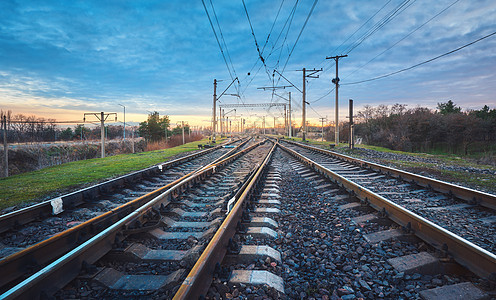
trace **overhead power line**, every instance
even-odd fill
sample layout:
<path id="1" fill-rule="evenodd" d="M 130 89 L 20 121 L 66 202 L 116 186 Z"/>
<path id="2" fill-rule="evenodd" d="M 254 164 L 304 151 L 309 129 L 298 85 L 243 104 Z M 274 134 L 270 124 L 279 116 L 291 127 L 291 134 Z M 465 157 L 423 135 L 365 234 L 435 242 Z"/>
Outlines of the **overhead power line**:
<path id="1" fill-rule="evenodd" d="M 262 63 L 265 65 L 265 61 L 262 54 L 255 35 L 254 30 L 252 25 L 251 20 L 249 16 L 247 8 L 244 0 L 242 0 L 243 6 L 249 23 L 252 35 L 254 39 L 257 51 L 259 55 L 259 57 Z"/>
<path id="2" fill-rule="evenodd" d="M 232 61 L 230 55 L 227 45 L 223 36 L 223 35 L 216 13 L 212 0 L 210 0 L 210 4 L 212 8 L 213 14 L 215 18 L 217 26 L 219 30 L 220 35 L 225 48 L 229 61 L 231 65 L 232 70 L 234 74 L 234 77 L 237 77 L 237 75 Z M 231 79 L 233 79 L 232 77 L 231 75 Z"/>
<path id="3" fill-rule="evenodd" d="M 294 44 L 287 58 L 281 73 L 284 73 L 284 71 L 291 56 L 302 34 L 307 24 L 309 19 L 311 16 L 318 1 L 319 0 L 315 0 L 310 10 L 302 27 Z"/>
<path id="4" fill-rule="evenodd" d="M 232 79 L 234 78 L 229 66 L 221 44 L 218 37 L 214 26 L 209 13 L 205 4 L 204 0 L 202 0 L 202 3 L 204 7 L 206 13 L 210 24 L 217 42 L 221 53 L 231 78 Z"/>
<path id="5" fill-rule="evenodd" d="M 391 76 L 399 73 L 407 71 L 422 65 L 433 61 L 445 56 L 449 55 L 465 48 L 474 44 L 490 37 L 496 34 L 496 31 L 489 34 L 469 43 L 448 52 L 442 54 L 435 57 L 414 65 L 394 72 L 383 75 L 368 79 L 349 83 L 344 83 L 340 85 L 349 85 L 358 84 L 362 83 L 376 80 Z"/>
<path id="6" fill-rule="evenodd" d="M 368 23 L 381 11 L 392 1 L 390 0 L 389 0 L 377 11 L 371 16 L 370 15 L 369 19 L 365 22 L 357 29 L 344 41 L 337 47 L 332 51 L 329 53 L 337 53 L 337 50 L 342 46 L 351 38 L 361 29 Z"/>
<path id="7" fill-rule="evenodd" d="M 366 21 L 338 46 L 332 51 L 329 52 L 331 53 L 337 53 L 337 50 L 342 46 L 367 24 L 381 11 L 392 1 L 390 0 L 388 0 L 384 5 L 371 16 Z M 318 64 L 323 66 L 327 61 L 325 58 Z M 324 73 L 331 69 L 333 65 L 331 64 L 328 69 L 324 70 L 323 73 Z M 332 61 L 330 62 L 334 63 L 336 62 Z"/>
<path id="8" fill-rule="evenodd" d="M 384 17 L 378 22 L 370 29 L 366 32 L 350 46 L 346 52 L 348 54 L 361 44 L 376 32 L 382 28 L 392 20 L 413 4 L 416 0 L 408 4 L 411 0 L 405 0 L 394 9 L 390 13 Z"/>
<path id="9" fill-rule="evenodd" d="M 461 0 L 456 0 L 442 10 L 438 13 L 422 24 L 406 35 L 388 48 L 377 55 L 366 63 L 361 66 L 346 77 L 348 77 L 355 73 L 371 62 L 375 60 L 375 59 L 393 48 L 401 42 L 410 36 L 424 26 L 443 13 L 454 5 Z"/>

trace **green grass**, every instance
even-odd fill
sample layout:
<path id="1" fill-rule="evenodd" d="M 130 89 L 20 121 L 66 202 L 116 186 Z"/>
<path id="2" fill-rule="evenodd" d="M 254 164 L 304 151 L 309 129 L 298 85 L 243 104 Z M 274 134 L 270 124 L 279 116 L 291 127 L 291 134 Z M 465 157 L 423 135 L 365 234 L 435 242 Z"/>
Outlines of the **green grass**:
<path id="1" fill-rule="evenodd" d="M 208 143 L 208 139 L 204 139 L 199 141 L 189 143 L 176 147 L 154 151 L 131 154 L 125 154 L 107 157 L 72 162 L 35 171 L 0 179 L 0 209 L 36 200 L 42 200 L 68 191 L 75 188 L 103 181 L 107 179 L 119 176 L 138 170 L 146 168 L 159 163 L 167 161 L 170 157 L 183 152 L 193 151 L 198 149 L 198 144 L 203 144 Z"/>

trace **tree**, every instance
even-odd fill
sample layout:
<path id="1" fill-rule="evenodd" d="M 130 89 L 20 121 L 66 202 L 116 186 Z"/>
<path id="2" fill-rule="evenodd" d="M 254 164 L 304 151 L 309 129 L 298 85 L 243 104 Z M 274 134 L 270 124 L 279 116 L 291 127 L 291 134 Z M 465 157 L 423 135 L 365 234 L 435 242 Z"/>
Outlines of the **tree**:
<path id="1" fill-rule="evenodd" d="M 177 135 L 181 134 L 182 136 L 182 127 L 181 125 L 177 125 L 172 131 L 172 135 Z M 184 126 L 184 130 L 185 134 L 188 134 L 189 132 L 189 125 L 185 124 Z"/>
<path id="2" fill-rule="evenodd" d="M 72 139 L 74 136 L 73 130 L 69 127 L 68 127 L 64 130 L 62 130 L 59 136 L 60 139 L 63 140 L 72 140 Z"/>
<path id="3" fill-rule="evenodd" d="M 438 103 L 437 105 L 437 109 L 438 109 L 440 114 L 445 115 L 456 113 L 461 113 L 461 107 L 457 107 L 453 102 L 452 100 L 447 101 L 449 102 L 443 103 Z"/>
<path id="4" fill-rule="evenodd" d="M 140 136 L 141 136 L 150 141 L 158 141 L 165 138 L 165 131 L 168 127 L 170 123 L 169 117 L 165 116 L 160 118 L 159 112 L 155 111 L 149 114 L 147 121 L 141 122 L 138 129 Z M 167 130 L 167 135 L 170 136 L 169 130 Z"/>
<path id="5" fill-rule="evenodd" d="M 89 136 L 91 132 L 92 131 L 88 128 L 84 127 L 84 125 L 79 124 L 75 127 L 74 132 L 74 138 L 77 139 L 83 140 L 88 139 Z"/>

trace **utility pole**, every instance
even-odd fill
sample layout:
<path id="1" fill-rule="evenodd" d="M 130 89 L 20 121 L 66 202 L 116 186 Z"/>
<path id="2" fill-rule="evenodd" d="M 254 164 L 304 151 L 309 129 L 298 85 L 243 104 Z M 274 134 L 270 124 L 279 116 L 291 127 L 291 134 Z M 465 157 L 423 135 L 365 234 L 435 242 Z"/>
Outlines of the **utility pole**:
<path id="1" fill-rule="evenodd" d="M 222 119 L 222 109 L 219 105 L 219 133 L 221 137 L 223 133 L 223 129 L 222 126 L 223 126 Z"/>
<path id="2" fill-rule="evenodd" d="M 288 116 L 289 120 L 289 138 L 292 138 L 292 120 L 291 115 L 292 117 L 291 99 L 291 92 L 289 92 L 289 118 Z"/>
<path id="3" fill-rule="evenodd" d="M 339 114 L 338 109 L 339 111 L 338 104 L 338 94 L 339 82 L 340 80 L 338 76 L 338 64 L 339 58 L 343 58 L 349 56 L 347 55 L 339 55 L 341 56 L 326 57 L 326 59 L 334 59 L 336 64 L 336 76 L 332 81 L 335 85 L 335 146 L 337 147 L 339 144 Z"/>
<path id="4" fill-rule="evenodd" d="M 325 118 L 321 117 L 320 119 L 322 124 L 321 126 L 322 138 L 322 143 L 324 140 L 324 122 L 327 121 L 327 117 Z"/>
<path id="5" fill-rule="evenodd" d="M 168 141 L 168 136 L 167 138 L 168 131 L 167 133 L 168 129 L 168 124 L 167 124 L 164 126 L 165 128 L 164 132 L 165 130 L 165 142 L 167 145 Z"/>
<path id="6" fill-rule="evenodd" d="M 4 168 L 4 177 L 8 177 L 9 176 L 8 163 L 8 152 L 7 133 L 7 119 L 5 114 L 2 119 L 3 135 L 4 156 L 3 158 Z"/>
<path id="7" fill-rule="evenodd" d="M 216 115 L 215 117 L 216 111 L 216 101 L 220 99 L 234 82 L 237 81 L 239 82 L 238 78 L 236 77 L 219 96 L 218 99 L 216 93 L 217 81 L 218 80 L 214 79 L 214 86 L 213 105 L 213 118 L 212 127 L 213 135 L 212 142 L 215 143 L 216 123 Z M 228 95 L 235 96 L 239 98 L 239 94 L 226 94 Z M 221 116 L 219 111 L 219 119 L 221 119 Z"/>
<path id="8" fill-rule="evenodd" d="M 350 149 L 354 149 L 354 129 L 353 110 L 353 99 L 349 99 L 349 124 L 350 128 L 349 139 L 349 147 Z"/>
<path id="9" fill-rule="evenodd" d="M 120 104 L 117 104 L 123 107 L 124 111 L 124 123 L 123 138 L 123 139 L 125 143 L 126 135 L 126 118 L 125 120 L 126 107 L 124 105 Z"/>
<path id="10" fill-rule="evenodd" d="M 185 138 L 184 127 L 184 121 L 180 121 L 182 122 L 182 143 L 184 146 L 185 142 Z"/>
<path id="11" fill-rule="evenodd" d="M 135 130 L 133 126 L 132 131 L 132 153 L 135 153 L 135 145 L 134 136 Z"/>
<path id="12" fill-rule="evenodd" d="M 265 116 L 263 116 L 263 134 L 265 135 L 266 134 L 265 129 L 266 125 L 265 127 Z"/>
<path id="13" fill-rule="evenodd" d="M 287 109 L 285 105 L 284 108 L 284 127 L 283 134 L 284 136 L 287 132 L 288 128 L 287 124 L 288 126 L 287 119 Z"/>
<path id="14" fill-rule="evenodd" d="M 214 85 L 213 104 L 213 113 L 212 130 L 213 134 L 212 138 L 212 142 L 215 143 L 216 141 L 216 108 L 217 94 L 216 96 L 217 81 L 218 80 L 214 79 Z"/>
<path id="15" fill-rule="evenodd" d="M 105 122 L 110 115 L 115 115 L 115 121 L 117 121 L 117 114 L 115 113 L 107 113 L 101 112 L 99 113 L 84 113 L 84 117 L 83 120 L 85 123 L 86 119 L 86 115 L 94 115 L 101 123 L 101 158 L 105 158 Z"/>
<path id="16" fill-rule="evenodd" d="M 274 115 L 273 119 L 274 117 L 274 123 L 273 121 L 274 125 L 273 124 L 274 131 L 274 135 L 276 132 L 276 118 Z"/>
<path id="17" fill-rule="evenodd" d="M 305 141 L 306 139 L 306 70 L 307 69 L 303 68 L 303 84 L 302 91 L 303 89 L 302 96 L 302 140 Z"/>
<path id="18" fill-rule="evenodd" d="M 303 78 L 302 99 L 302 140 L 305 141 L 306 139 L 307 126 L 306 121 L 306 104 L 308 104 L 308 102 L 306 102 L 306 78 L 319 78 L 318 74 L 315 76 L 313 75 L 319 72 L 323 70 L 322 69 L 318 70 L 314 69 L 312 70 L 308 70 L 305 68 L 302 69 L 303 73 Z M 307 75 L 306 71 L 311 72 Z"/>

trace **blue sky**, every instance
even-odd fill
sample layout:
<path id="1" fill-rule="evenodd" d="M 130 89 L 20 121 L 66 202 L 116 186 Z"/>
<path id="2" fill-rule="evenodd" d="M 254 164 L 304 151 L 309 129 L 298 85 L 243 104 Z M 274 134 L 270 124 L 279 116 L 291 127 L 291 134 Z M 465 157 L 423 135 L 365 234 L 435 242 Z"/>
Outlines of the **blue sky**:
<path id="1" fill-rule="evenodd" d="M 454 49 L 496 31 L 496 2 L 492 0 L 472 1 L 387 0 L 383 1 L 318 1 L 297 43 L 295 43 L 314 1 L 299 1 L 292 15 L 295 1 L 280 1 L 244 0 L 266 67 L 261 63 L 242 1 L 204 0 L 230 67 L 228 71 L 201 1 L 17 1 L 5 0 L 0 2 L 0 109 L 64 120 L 80 120 L 84 112 L 122 112 L 121 104 L 126 106 L 127 120 L 144 121 L 148 110 L 170 115 L 173 121 L 185 120 L 197 125 L 208 125 L 211 115 L 214 77 L 219 80 L 218 90 L 222 92 L 237 74 L 241 85 L 232 87 L 227 93 L 241 93 L 241 99 L 224 95 L 219 103 L 263 103 L 284 101 L 257 87 L 289 84 L 276 74 L 272 83 L 273 69 L 277 70 L 301 89 L 303 68 L 323 68 L 319 79 L 309 79 L 307 86 L 308 117 L 315 124 L 320 116 L 332 118 L 334 114 L 334 93 L 330 89 L 336 66 L 325 56 L 348 54 L 339 64 L 341 117 L 347 113 L 347 99 L 354 98 L 357 110 L 366 105 L 403 103 L 411 107 L 419 105 L 435 108 L 437 103 L 452 100 L 465 109 L 476 109 L 486 105 L 496 108 L 496 35 L 436 61 L 390 77 L 357 85 L 345 84 L 386 74 L 421 62 Z M 276 117 L 282 122 L 280 109 L 272 108 L 268 112 L 260 109 L 238 109 L 236 113 L 245 118 Z M 350 52 L 355 42 L 398 6 L 399 13 Z M 295 88 L 278 91 L 282 95 L 288 91 L 292 91 L 294 112 L 297 122 L 301 114 L 301 94 Z M 448 9 L 417 30 L 411 32 L 452 4 Z M 221 38 L 211 3 L 215 9 L 224 42 Z M 404 38 L 406 38 L 381 55 L 376 56 Z"/>

